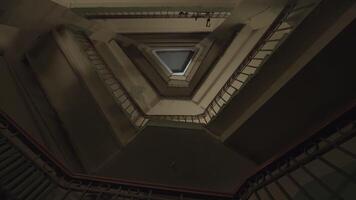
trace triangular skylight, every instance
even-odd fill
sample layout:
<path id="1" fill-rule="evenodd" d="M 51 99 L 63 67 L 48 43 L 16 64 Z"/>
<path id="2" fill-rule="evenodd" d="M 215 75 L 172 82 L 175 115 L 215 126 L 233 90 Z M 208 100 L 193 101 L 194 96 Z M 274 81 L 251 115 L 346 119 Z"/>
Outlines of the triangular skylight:
<path id="1" fill-rule="evenodd" d="M 172 74 L 183 75 L 189 64 L 191 60 L 194 53 L 194 51 L 190 49 L 160 49 L 158 50 L 154 50 L 154 52 L 160 61 Z"/>

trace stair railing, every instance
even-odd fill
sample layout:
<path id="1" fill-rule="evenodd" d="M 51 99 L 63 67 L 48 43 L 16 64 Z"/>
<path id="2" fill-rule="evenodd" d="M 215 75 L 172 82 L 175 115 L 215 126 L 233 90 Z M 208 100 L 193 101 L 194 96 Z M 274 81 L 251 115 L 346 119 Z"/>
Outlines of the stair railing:
<path id="1" fill-rule="evenodd" d="M 134 126 L 141 128 L 151 119 L 172 121 L 186 123 L 192 123 L 206 125 L 215 118 L 258 72 L 258 71 L 268 59 L 312 10 L 319 4 L 320 0 L 307 1 L 307 3 L 300 0 L 293 0 L 288 3 L 254 47 L 220 90 L 215 96 L 206 108 L 203 113 L 196 115 L 148 115 L 143 112 L 120 82 L 110 70 L 95 48 L 88 37 L 82 32 L 74 32 L 75 37 L 80 43 L 90 61 L 92 62 L 99 76 L 113 95 L 115 100 L 126 114 Z M 297 15 L 298 20 L 293 21 L 293 25 L 288 23 L 290 19 Z"/>
<path id="2" fill-rule="evenodd" d="M 226 18 L 231 15 L 228 9 L 222 8 L 221 11 L 216 11 L 210 10 L 212 11 L 202 9 L 201 11 L 188 11 L 183 10 L 179 11 L 173 10 L 146 11 L 134 11 L 116 10 L 105 8 L 101 11 L 97 9 L 94 10 L 78 8 L 74 8 L 74 11 L 79 14 L 88 19 L 117 19 L 140 18 L 193 18 L 197 19 L 199 18 L 212 19 L 216 18 L 220 19 L 222 18 Z"/>
<path id="3" fill-rule="evenodd" d="M 284 199 L 295 199 L 298 195 L 310 200 L 315 199 L 346 199 L 343 191 L 347 184 L 353 184 L 352 195 L 356 196 L 356 108 L 354 104 L 353 107 L 313 135 L 281 155 L 259 169 L 240 186 L 235 194 L 199 190 L 195 189 L 183 188 L 126 180 L 101 177 L 74 173 L 67 169 L 63 163 L 55 158 L 49 151 L 24 130 L 17 125 L 10 117 L 0 111 L 0 191 L 5 192 L 9 199 L 60 199 L 64 200 L 89 199 L 105 200 L 124 199 L 167 200 L 245 200 L 259 199 L 265 200 Z M 339 175 L 342 179 L 336 187 L 334 179 L 328 179 L 329 174 Z M 309 189 L 316 186 L 323 190 L 313 190 Z"/>
<path id="4" fill-rule="evenodd" d="M 293 0 L 284 8 L 268 29 L 239 66 L 209 104 L 203 113 L 198 115 L 150 115 L 149 118 L 154 119 L 154 118 L 188 123 L 196 123 L 206 125 L 215 118 L 243 88 L 257 73 L 258 71 L 268 59 L 278 48 L 309 13 L 312 10 L 319 4 L 319 0 L 308 1 L 308 3 L 300 3 L 300 0 Z M 300 15 L 297 22 L 296 20 L 293 25 L 288 24 L 288 20 L 297 14 Z"/>
<path id="5" fill-rule="evenodd" d="M 0 189 L 8 194 L 11 198 L 18 199 L 51 199 L 60 196 L 62 200 L 69 199 L 129 199 L 149 199 L 153 200 L 176 199 L 182 200 L 189 199 L 219 199 L 223 200 L 228 199 L 232 199 L 233 194 L 178 187 L 134 181 L 87 175 L 71 172 L 62 162 L 58 160 L 42 145 L 36 141 L 33 137 L 20 127 L 8 116 L 0 110 Z"/>
<path id="6" fill-rule="evenodd" d="M 71 32 L 77 42 L 78 41 L 79 45 L 86 55 L 86 56 L 92 64 L 99 77 L 103 82 L 108 90 L 114 98 L 115 101 L 126 115 L 134 127 L 142 128 L 148 121 L 147 115 L 142 111 L 139 105 L 137 105 L 135 101 L 127 91 L 122 84 L 118 78 L 116 78 L 114 74 L 97 51 L 91 41 L 83 32 L 79 31 L 72 30 Z"/>
<path id="7" fill-rule="evenodd" d="M 356 106 L 350 110 L 309 138 L 293 147 L 277 159 L 272 158 L 270 162 L 257 170 L 255 174 L 248 178 L 242 186 L 240 186 L 236 194 L 235 198 L 241 200 L 253 200 L 296 199 L 306 199 L 310 200 L 321 199 L 349 199 L 348 195 L 356 196 Z M 343 191 L 348 186 L 353 190 L 352 194 Z"/>

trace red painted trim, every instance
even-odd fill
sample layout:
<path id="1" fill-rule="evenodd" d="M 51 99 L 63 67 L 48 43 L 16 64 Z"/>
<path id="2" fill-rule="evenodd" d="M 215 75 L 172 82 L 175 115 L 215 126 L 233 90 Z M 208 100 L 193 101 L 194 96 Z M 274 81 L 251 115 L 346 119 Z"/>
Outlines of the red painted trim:
<path id="1" fill-rule="evenodd" d="M 190 188 L 175 186 L 171 186 L 163 184 L 158 184 L 140 181 L 136 181 L 125 179 L 110 178 L 106 177 L 87 175 L 78 173 L 74 173 L 65 166 L 63 162 L 59 160 L 50 152 L 48 150 L 44 145 L 37 141 L 29 132 L 25 130 L 16 123 L 11 117 L 1 110 L 0 109 L 0 114 L 6 118 L 11 124 L 19 130 L 21 135 L 24 136 L 27 141 L 34 145 L 36 149 L 40 152 L 48 159 L 52 162 L 66 175 L 71 178 L 76 179 L 84 179 L 87 181 L 108 182 L 108 183 L 139 187 L 150 189 L 154 189 L 158 190 L 175 192 L 188 193 L 195 195 L 202 195 L 219 197 L 232 198 L 234 194 L 232 193 L 228 193 L 213 191 L 208 191 L 194 188 Z"/>

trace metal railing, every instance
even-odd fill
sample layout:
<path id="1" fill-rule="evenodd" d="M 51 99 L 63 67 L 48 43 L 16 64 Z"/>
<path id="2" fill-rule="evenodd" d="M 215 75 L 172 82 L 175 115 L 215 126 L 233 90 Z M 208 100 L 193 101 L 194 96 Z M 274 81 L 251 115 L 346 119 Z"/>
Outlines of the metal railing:
<path id="1" fill-rule="evenodd" d="M 115 200 L 131 199 L 154 200 L 245 200 L 259 199 L 263 200 L 286 199 L 315 199 L 350 199 L 356 195 L 356 106 L 352 108 L 312 136 L 291 149 L 257 170 L 257 172 L 249 178 L 240 186 L 235 194 L 223 193 L 182 188 L 117 179 L 93 176 L 74 173 L 67 169 L 63 163 L 59 161 L 43 146 L 36 141 L 32 136 L 22 129 L 9 117 L 4 113 L 0 111 L 0 189 L 11 199 L 51 199 L 74 200 L 78 199 Z M 352 187 L 347 194 L 343 190 L 351 185 Z M 312 190 L 313 187 L 319 187 L 320 190 Z M 336 175 L 340 178 L 329 178 Z"/>
<path id="2" fill-rule="evenodd" d="M 356 109 L 354 108 L 346 114 L 324 128 L 277 159 L 273 160 L 262 168 L 256 173 L 245 181 L 236 194 L 236 199 L 242 200 L 263 199 L 271 200 L 278 199 L 306 199 L 310 200 L 317 199 L 353 199 L 356 194 L 356 113 Z M 344 191 L 347 187 L 354 192 L 348 193 Z"/>
<path id="3" fill-rule="evenodd" d="M 92 64 L 100 79 L 103 81 L 107 88 L 114 98 L 115 101 L 120 107 L 134 126 L 135 127 L 142 127 L 148 122 L 148 118 L 128 93 L 122 84 L 119 79 L 116 78 L 114 74 L 99 54 L 89 38 L 82 32 L 73 30 L 71 32 L 75 39 L 78 41 L 81 48 L 85 53 L 87 57 Z"/>
<path id="4" fill-rule="evenodd" d="M 219 199 L 223 200 L 232 199 L 232 194 L 207 191 L 184 188 L 174 187 L 163 185 L 109 178 L 85 175 L 71 172 L 63 163 L 58 160 L 43 146 L 36 141 L 32 136 L 22 129 L 9 117 L 4 113 L 0 111 L 0 189 L 13 199 L 55 199 L 70 200 L 77 199 L 118 200 L 128 199 L 133 200 L 145 199 L 146 200 L 162 200 L 175 199 L 180 200 Z"/>
<path id="5" fill-rule="evenodd" d="M 93 64 L 98 74 L 114 97 L 117 102 L 133 124 L 137 127 L 142 127 L 151 119 L 167 120 L 176 122 L 191 123 L 206 125 L 215 118 L 257 73 L 267 60 L 308 14 L 314 8 L 319 4 L 319 0 L 308 1 L 307 5 L 299 0 L 293 0 L 287 5 L 264 34 L 251 51 L 209 104 L 203 113 L 196 115 L 146 115 L 135 102 L 131 97 L 127 91 L 105 63 L 98 53 L 88 37 L 83 32 L 74 32 L 75 37 L 81 44 L 89 59 Z M 292 25 L 288 22 L 292 17 L 295 18 Z M 298 16 L 296 21 L 295 16 Z"/>
<path id="6" fill-rule="evenodd" d="M 182 122 L 197 123 L 205 125 L 214 119 L 229 103 L 257 73 L 258 71 L 268 59 L 302 21 L 312 9 L 316 7 L 320 1 L 318 0 L 314 1 L 310 1 L 306 4 L 300 4 L 298 0 L 294 1 L 291 1 L 283 10 L 279 15 L 254 47 L 220 90 L 213 99 L 202 114 L 196 115 L 168 115 L 150 116 L 150 118 L 155 118 Z M 296 15 L 299 15 L 299 20 L 294 22 L 293 26 L 287 23 L 290 18 Z"/>
<path id="7" fill-rule="evenodd" d="M 104 11 L 100 12 L 96 11 L 89 11 L 89 10 L 81 14 L 83 16 L 89 19 L 116 19 L 139 18 L 192 18 L 196 19 L 200 18 L 204 18 L 208 19 L 213 18 L 226 18 L 230 16 L 232 14 L 228 11 L 183 11 L 185 10 L 179 11 L 162 10 L 158 11 Z"/>

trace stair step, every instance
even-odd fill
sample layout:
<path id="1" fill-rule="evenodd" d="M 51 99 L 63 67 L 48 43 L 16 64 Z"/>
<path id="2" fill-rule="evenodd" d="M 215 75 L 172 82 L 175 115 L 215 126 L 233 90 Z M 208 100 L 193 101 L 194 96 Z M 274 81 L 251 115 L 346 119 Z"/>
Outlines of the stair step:
<path id="1" fill-rule="evenodd" d="M 7 145 L 8 143 L 8 139 L 1 134 L 0 135 L 0 145 L 5 145 L 3 144 Z M 3 126 L 1 124 L 1 120 L 0 122 L 0 126 Z M 6 132 L 8 132 L 7 130 Z"/>
<path id="2" fill-rule="evenodd" d="M 29 194 L 24 194 L 21 196 L 19 196 L 20 199 L 29 200 L 40 200 L 44 195 L 45 197 L 46 192 L 48 192 L 51 185 L 51 181 L 49 179 L 45 179 L 38 187 Z"/>
<path id="3" fill-rule="evenodd" d="M 80 44 L 83 46 L 87 47 L 91 47 L 91 44 L 89 42 L 85 41 L 80 41 Z"/>
<path id="4" fill-rule="evenodd" d="M 37 171 L 36 171 L 29 176 L 19 185 L 18 185 L 13 189 L 10 191 L 18 197 L 30 194 L 33 191 L 42 183 L 44 177 L 41 172 Z"/>
<path id="5" fill-rule="evenodd" d="M 100 60 L 101 58 L 99 56 L 95 55 L 91 55 L 87 54 L 88 58 L 91 60 Z"/>
<path id="6" fill-rule="evenodd" d="M 0 155 L 0 163 L 4 161 L 5 163 L 5 160 L 10 158 L 14 156 L 21 156 L 21 154 L 19 152 L 12 148 L 8 149 L 8 151 L 4 152 L 2 152 L 4 153 Z"/>
<path id="7" fill-rule="evenodd" d="M 106 69 L 105 65 L 101 64 L 96 64 L 95 67 L 97 70 L 104 69 Z"/>
<path id="8" fill-rule="evenodd" d="M 10 182 L 6 184 L 6 189 L 12 190 L 19 186 L 27 182 L 31 183 L 27 180 L 35 175 L 34 174 L 35 171 L 33 167 L 31 167 L 27 169 L 22 173 L 19 172 L 17 177 L 12 180 L 10 180 Z"/>
<path id="9" fill-rule="evenodd" d="M 53 198 L 49 198 L 49 195 L 53 195 L 53 193 L 56 189 L 57 187 L 58 189 L 58 185 L 57 185 L 52 182 L 50 182 L 50 183 L 47 187 L 38 197 L 38 200 L 42 200 L 42 199 L 44 200 L 51 199 Z M 37 199 L 33 199 L 36 200 L 37 200 Z"/>
<path id="10" fill-rule="evenodd" d="M 106 69 L 97 69 L 97 72 L 100 74 L 110 74 L 110 71 Z"/>
<path id="11" fill-rule="evenodd" d="M 77 40 L 83 43 L 88 43 L 87 39 L 86 39 L 82 37 L 75 37 L 76 39 Z"/>
<path id="12" fill-rule="evenodd" d="M 0 148 L 0 156 L 3 152 L 4 153 L 12 148 L 10 147 L 12 146 L 7 145 L 2 145 Z"/>
<path id="13" fill-rule="evenodd" d="M 1 160 L 0 163 L 0 170 L 1 170 L 9 165 L 14 162 L 22 156 L 17 152 L 13 153 L 15 152 L 9 152 L 8 150 L 9 155 L 1 155 L 0 160 Z"/>
<path id="14" fill-rule="evenodd" d="M 88 50 L 90 51 L 86 51 L 86 54 L 90 56 L 95 56 L 98 54 L 93 50 Z"/>
<path id="15" fill-rule="evenodd" d="M 30 167 L 28 163 L 24 160 L 20 159 L 21 160 L 18 160 L 12 164 L 8 166 L 2 170 L 0 172 L 0 176 L 1 182 L 6 182 L 10 179 L 11 180 L 15 178 L 18 174 L 23 172 L 28 168 Z"/>
<path id="16" fill-rule="evenodd" d="M 104 62 L 103 62 L 100 60 L 92 60 L 92 63 L 95 65 L 105 65 Z"/>
<path id="17" fill-rule="evenodd" d="M 116 80 L 112 78 L 107 78 L 109 79 L 105 80 L 105 82 L 107 85 L 111 85 L 116 83 Z"/>
<path id="18" fill-rule="evenodd" d="M 0 137 L 0 146 L 5 145 L 7 145 L 7 141 L 4 137 Z"/>
<path id="19" fill-rule="evenodd" d="M 92 46 L 88 43 L 81 43 L 81 47 L 87 51 L 92 49 Z"/>
<path id="20" fill-rule="evenodd" d="M 116 90 L 120 89 L 120 85 L 119 84 L 115 82 L 114 84 L 110 85 L 111 90 L 114 91 L 118 91 Z"/>

